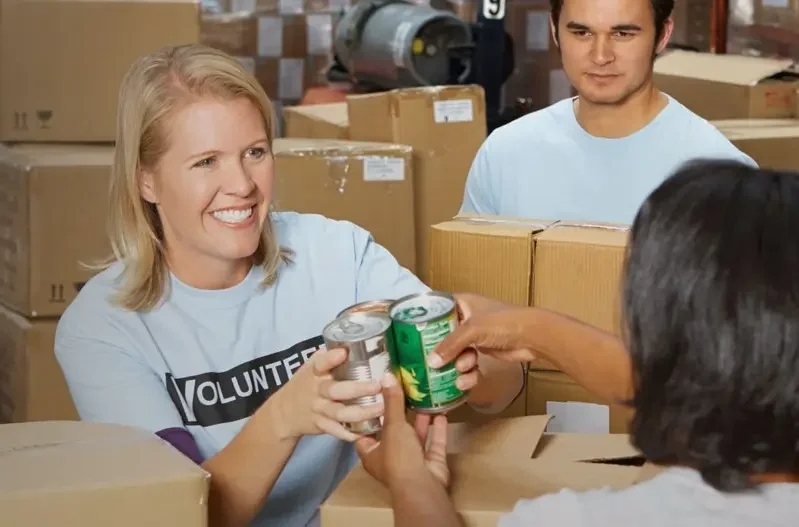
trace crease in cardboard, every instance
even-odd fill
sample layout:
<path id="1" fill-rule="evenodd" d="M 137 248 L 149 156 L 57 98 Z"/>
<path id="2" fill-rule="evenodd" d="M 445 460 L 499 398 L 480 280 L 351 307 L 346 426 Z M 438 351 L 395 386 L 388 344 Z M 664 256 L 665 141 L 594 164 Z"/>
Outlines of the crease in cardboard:
<path id="1" fill-rule="evenodd" d="M 630 226 L 621 224 L 605 223 L 579 222 L 567 221 L 559 221 L 548 228 L 552 229 L 562 227 L 596 229 L 623 232 L 630 232 Z"/>

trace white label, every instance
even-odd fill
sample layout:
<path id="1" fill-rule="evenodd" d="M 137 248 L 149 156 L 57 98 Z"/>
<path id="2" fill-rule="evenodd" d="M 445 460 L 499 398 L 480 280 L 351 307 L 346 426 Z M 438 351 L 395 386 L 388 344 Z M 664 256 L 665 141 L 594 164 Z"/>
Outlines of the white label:
<path id="1" fill-rule="evenodd" d="M 265 57 L 280 57 L 282 54 L 283 32 L 283 27 L 282 18 L 278 17 L 260 17 L 258 20 L 258 56 Z"/>
<path id="2" fill-rule="evenodd" d="M 256 0 L 231 0 L 231 11 L 235 13 L 238 12 L 246 12 L 250 13 L 255 11 L 256 4 Z"/>
<path id="3" fill-rule="evenodd" d="M 405 178 L 405 159 L 396 157 L 368 156 L 363 158 L 363 177 L 364 181 L 403 181 Z"/>
<path id="4" fill-rule="evenodd" d="M 279 0 L 279 12 L 285 14 L 298 14 L 302 13 L 304 9 L 303 0 Z"/>
<path id="5" fill-rule="evenodd" d="M 527 12 L 526 27 L 526 49 L 529 51 L 548 51 L 550 42 L 549 17 L 549 13 L 544 11 L 532 11 Z"/>
<path id="6" fill-rule="evenodd" d="M 609 406 L 578 402 L 556 402 L 546 401 L 546 414 L 553 416 L 547 427 L 547 432 L 553 433 L 608 434 L 610 429 L 610 411 Z"/>
<path id="7" fill-rule="evenodd" d="M 242 65 L 246 71 L 252 75 L 255 75 L 256 66 L 256 62 L 255 58 L 251 57 L 235 57 Z"/>
<path id="8" fill-rule="evenodd" d="M 307 45 L 308 53 L 312 55 L 325 55 L 331 52 L 332 46 L 332 19 L 330 15 L 324 14 L 310 14 L 306 16 L 307 26 Z"/>
<path id="9" fill-rule="evenodd" d="M 279 62 L 278 97 L 283 100 L 295 101 L 301 99 L 303 95 L 303 81 L 304 59 L 281 59 Z"/>
<path id="10" fill-rule="evenodd" d="M 563 69 L 550 70 L 549 79 L 549 91 L 550 105 L 572 96 L 572 86 Z"/>
<path id="11" fill-rule="evenodd" d="M 783 8 L 789 8 L 789 0 L 762 0 L 762 4 L 764 7 Z"/>
<path id="12" fill-rule="evenodd" d="M 434 104 L 434 119 L 436 123 L 455 122 L 470 122 L 474 120 L 472 99 L 457 99 L 459 100 L 436 101 Z"/>
<path id="13" fill-rule="evenodd" d="M 497 20 L 505 18 L 506 8 L 506 0 L 482 0 L 483 8 L 482 10 L 484 18 L 491 20 Z"/>
<path id="14" fill-rule="evenodd" d="M 394 64 L 398 67 L 405 67 L 405 54 L 407 50 L 406 40 L 412 26 L 410 22 L 405 21 L 400 23 L 395 32 L 392 44 L 392 48 Z"/>

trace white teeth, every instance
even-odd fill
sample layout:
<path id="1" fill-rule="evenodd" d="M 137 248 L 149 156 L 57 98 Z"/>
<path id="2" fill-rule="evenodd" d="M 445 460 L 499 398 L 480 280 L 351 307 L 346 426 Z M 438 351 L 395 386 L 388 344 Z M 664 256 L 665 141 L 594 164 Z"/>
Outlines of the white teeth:
<path id="1" fill-rule="evenodd" d="M 232 223 L 230 224 L 240 223 L 248 219 L 253 214 L 253 208 L 238 210 L 233 210 L 231 209 L 214 211 L 212 214 L 214 218 L 226 223 Z"/>

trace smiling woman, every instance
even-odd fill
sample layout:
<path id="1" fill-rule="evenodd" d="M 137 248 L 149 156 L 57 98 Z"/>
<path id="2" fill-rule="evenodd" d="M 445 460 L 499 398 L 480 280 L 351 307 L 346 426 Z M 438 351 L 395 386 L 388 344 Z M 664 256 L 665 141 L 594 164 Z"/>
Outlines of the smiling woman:
<path id="1" fill-rule="evenodd" d="M 323 351 L 322 329 L 344 309 L 359 302 L 403 296 L 428 290 L 361 227 L 315 215 L 273 212 L 272 106 L 260 85 L 234 58 L 203 45 L 164 48 L 133 63 L 122 83 L 109 207 L 109 233 L 114 255 L 103 271 L 87 283 L 58 323 L 55 351 L 82 419 L 144 428 L 158 434 L 211 473 L 210 515 L 213 526 L 272 525 L 299 527 L 318 524 L 318 506 L 357 461 L 352 443 L 357 437 L 342 425 L 380 417 L 382 403 L 365 407 L 347 406 L 342 402 L 379 393 L 378 382 L 333 382 L 330 372 L 347 358 L 342 350 Z M 521 365 L 497 366 L 498 361 L 479 363 L 484 375 L 479 378 L 473 358 L 460 364 L 472 404 L 500 411 L 521 391 L 523 377 Z M 479 307 L 463 305 L 464 313 Z"/>

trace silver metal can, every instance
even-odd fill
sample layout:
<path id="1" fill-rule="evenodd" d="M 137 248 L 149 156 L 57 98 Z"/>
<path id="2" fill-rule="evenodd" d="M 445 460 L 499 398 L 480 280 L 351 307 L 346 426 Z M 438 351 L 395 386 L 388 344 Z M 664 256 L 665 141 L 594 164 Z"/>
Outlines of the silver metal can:
<path id="1" fill-rule="evenodd" d="M 379 380 L 386 373 L 391 371 L 390 347 L 393 343 L 390 338 L 391 320 L 387 314 L 376 312 L 364 311 L 345 314 L 339 317 L 324 328 L 323 335 L 327 349 L 342 348 L 348 351 L 348 360 L 333 370 L 333 378 L 338 381 L 358 381 Z M 346 427 L 354 433 L 368 435 L 377 433 L 382 427 L 382 417 L 356 423 L 345 423 Z M 366 406 L 382 402 L 382 394 L 346 401 L 346 405 Z"/>

